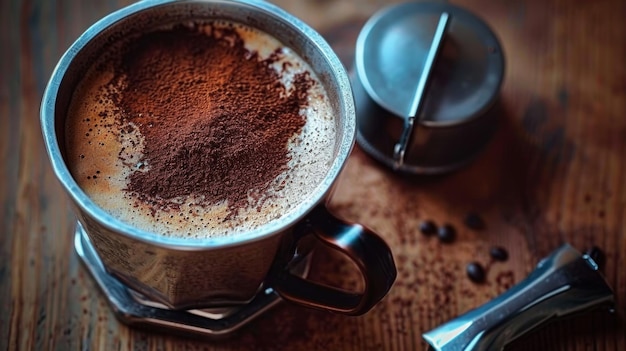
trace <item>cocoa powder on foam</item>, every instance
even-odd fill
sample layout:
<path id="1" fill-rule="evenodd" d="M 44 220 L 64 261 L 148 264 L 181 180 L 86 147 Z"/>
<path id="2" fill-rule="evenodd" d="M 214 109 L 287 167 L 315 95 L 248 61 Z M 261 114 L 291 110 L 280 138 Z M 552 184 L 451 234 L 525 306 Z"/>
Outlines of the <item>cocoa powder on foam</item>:
<path id="1" fill-rule="evenodd" d="M 179 208 L 178 199 L 192 196 L 202 206 L 226 202 L 231 216 L 249 205 L 249 197 L 258 202 L 276 177 L 286 170 L 289 160 L 288 143 L 302 128 L 306 122 L 300 111 L 307 106 L 308 91 L 314 82 L 305 72 L 294 75 L 292 87 L 288 90 L 281 80 L 281 74 L 271 67 L 282 54 L 278 50 L 265 59 L 246 49 L 242 38 L 235 29 L 211 27 L 200 29 L 180 26 L 175 28 L 147 34 L 128 44 L 119 62 L 107 96 L 119 109 L 119 124 L 137 127 L 144 139 L 143 161 L 148 171 L 135 171 L 130 176 L 127 190 L 140 201 L 150 205 L 154 211 Z"/>

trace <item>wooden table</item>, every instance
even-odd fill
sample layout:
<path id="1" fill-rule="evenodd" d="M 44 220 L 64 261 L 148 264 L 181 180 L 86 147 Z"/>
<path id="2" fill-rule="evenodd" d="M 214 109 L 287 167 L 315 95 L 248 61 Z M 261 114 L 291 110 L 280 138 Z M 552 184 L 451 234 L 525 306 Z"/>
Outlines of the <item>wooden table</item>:
<path id="1" fill-rule="evenodd" d="M 626 180 L 626 2 L 619 0 L 574 1 L 566 0 L 454 0 L 487 20 L 501 39 L 508 62 L 502 96 L 503 111 L 500 128 L 486 150 L 469 166 L 448 176 L 410 178 L 398 176 L 376 164 L 357 146 L 340 180 L 331 206 L 343 217 L 364 223 L 379 232 L 392 247 L 398 268 L 398 280 L 389 295 L 367 315 L 355 318 L 308 310 L 283 304 L 256 320 L 227 342 L 202 342 L 131 329 L 118 322 L 72 249 L 73 218 L 66 198 L 52 172 L 44 150 L 39 124 L 39 104 L 48 78 L 61 54 L 82 31 L 102 16 L 125 5 L 128 1 L 4 1 L 0 5 L 1 70 L 0 111 L 0 154 L 2 158 L 0 192 L 0 349 L 69 350 L 380 350 L 425 350 L 420 334 L 492 298 L 523 279 L 543 257 L 566 241 L 582 251 L 595 244 L 606 252 L 604 275 L 615 291 L 617 303 L 615 315 L 599 311 L 552 324 L 511 345 L 512 350 L 626 350 Z M 311 25 L 326 37 L 348 67 L 351 63 L 355 38 L 366 18 L 388 4 L 383 1 L 281 1 L 276 2 Z M 419 234 L 418 223 L 426 218 L 457 227 L 457 241 L 447 245 Z M 340 259 L 323 251 L 314 264 L 312 276 L 351 279 Z M 489 266 L 485 284 L 474 284 L 465 276 L 464 267 L 472 259 Z M 487 222 L 484 231 L 473 231 L 463 225 L 463 219 L 468 212 L 476 212 Z M 507 262 L 489 263 L 488 249 L 495 244 L 505 247 L 511 253 Z"/>

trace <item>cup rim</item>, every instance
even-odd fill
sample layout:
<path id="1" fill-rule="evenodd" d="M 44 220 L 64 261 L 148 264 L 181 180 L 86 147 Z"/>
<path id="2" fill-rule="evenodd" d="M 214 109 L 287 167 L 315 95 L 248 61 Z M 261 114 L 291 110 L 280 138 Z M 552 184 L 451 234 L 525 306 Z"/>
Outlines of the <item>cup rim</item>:
<path id="1" fill-rule="evenodd" d="M 73 202 L 92 219 L 108 230 L 145 243 L 170 249 L 190 251 L 214 249 L 245 244 L 264 239 L 284 231 L 302 219 L 316 206 L 324 201 L 343 168 L 354 145 L 356 130 L 356 117 L 353 96 L 347 72 L 337 56 L 322 36 L 301 20 L 275 5 L 262 0 L 229 0 L 228 3 L 250 6 L 280 21 L 297 32 L 311 44 L 324 60 L 337 86 L 338 110 L 344 113 L 340 131 L 337 140 L 337 153 L 325 176 L 310 196 L 287 214 L 258 228 L 226 236 L 194 238 L 171 237 L 137 228 L 115 217 L 100 207 L 80 188 L 68 168 L 62 155 L 56 131 L 57 116 L 55 112 L 58 94 L 61 83 L 73 60 L 85 47 L 103 31 L 135 14 L 158 6 L 182 4 L 225 3 L 223 0 L 143 0 L 112 12 L 92 25 L 78 37 L 59 60 L 44 91 L 40 112 L 40 120 L 44 142 L 55 175 Z"/>

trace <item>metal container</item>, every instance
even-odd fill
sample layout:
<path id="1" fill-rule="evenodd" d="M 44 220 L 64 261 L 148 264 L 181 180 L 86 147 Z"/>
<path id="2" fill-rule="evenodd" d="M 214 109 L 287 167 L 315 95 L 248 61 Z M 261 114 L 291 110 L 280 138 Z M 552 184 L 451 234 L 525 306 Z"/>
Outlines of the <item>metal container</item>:
<path id="1" fill-rule="evenodd" d="M 270 3 L 258 0 L 221 1 L 217 0 L 145 0 L 121 9 L 100 20 L 79 37 L 59 61 L 45 90 L 41 108 L 41 121 L 44 140 L 54 172 L 70 199 L 79 222 L 79 229 L 84 231 L 107 272 L 148 299 L 176 310 L 203 307 L 218 307 L 248 304 L 261 291 L 270 287 L 283 298 L 302 305 L 353 315 L 365 313 L 385 295 L 395 281 L 396 271 L 390 249 L 380 237 L 359 225 L 346 223 L 331 216 L 325 208 L 325 203 L 349 155 L 354 142 L 355 118 L 353 99 L 347 74 L 336 56 L 322 37 L 301 21 Z M 218 19 L 244 23 L 274 36 L 305 59 L 320 78 L 335 111 L 337 132 L 333 161 L 323 179 L 314 192 L 290 213 L 257 229 L 229 237 L 207 238 L 175 238 L 141 230 L 117 219 L 96 205 L 78 185 L 66 165 L 65 148 L 65 118 L 73 91 L 88 67 L 117 39 L 151 30 L 164 25 L 207 19 Z M 314 232 L 321 242 L 343 252 L 358 265 L 367 283 L 363 292 L 349 292 L 313 283 L 291 273 L 290 267 L 306 246 L 299 244 L 304 236 Z"/>
<path id="2" fill-rule="evenodd" d="M 497 101 L 504 74 L 504 57 L 501 46 L 493 32 L 481 19 L 461 8 L 445 2 L 409 2 L 384 9 L 373 16 L 364 26 L 357 40 L 354 70 L 352 80 L 357 112 L 357 141 L 364 150 L 380 162 L 399 171 L 417 174 L 439 174 L 459 168 L 469 162 L 486 145 L 496 128 L 498 116 L 493 108 Z"/>

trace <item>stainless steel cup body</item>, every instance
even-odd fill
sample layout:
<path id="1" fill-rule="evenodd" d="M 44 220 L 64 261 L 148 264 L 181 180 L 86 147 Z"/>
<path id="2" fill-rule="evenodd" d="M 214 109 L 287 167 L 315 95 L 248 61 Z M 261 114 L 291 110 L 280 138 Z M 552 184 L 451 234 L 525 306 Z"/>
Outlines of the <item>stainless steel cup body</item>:
<path id="1" fill-rule="evenodd" d="M 320 35 L 288 13 L 264 1 L 248 0 L 226 1 L 192 0 L 149 0 L 136 3 L 109 15 L 92 26 L 74 43 L 60 60 L 45 91 L 41 109 L 41 119 L 43 135 L 54 172 L 71 200 L 80 225 L 85 229 L 107 271 L 149 298 L 176 309 L 193 307 L 220 306 L 247 303 L 268 281 L 268 274 L 274 261 L 289 262 L 294 250 L 292 233 L 295 227 L 303 222 L 314 209 L 323 205 L 348 157 L 354 142 L 355 130 L 355 114 L 353 98 L 347 74 L 336 56 Z M 149 30 L 156 26 L 214 18 L 244 23 L 272 35 L 307 61 L 320 79 L 328 94 L 336 117 L 337 136 L 334 146 L 334 160 L 322 182 L 296 209 L 280 220 L 242 234 L 223 238 L 191 239 L 172 238 L 140 230 L 115 218 L 96 205 L 77 184 L 66 164 L 64 135 L 66 114 L 74 90 L 87 69 L 111 42 L 131 34 Z M 324 308 L 322 303 L 312 306 Z"/>

